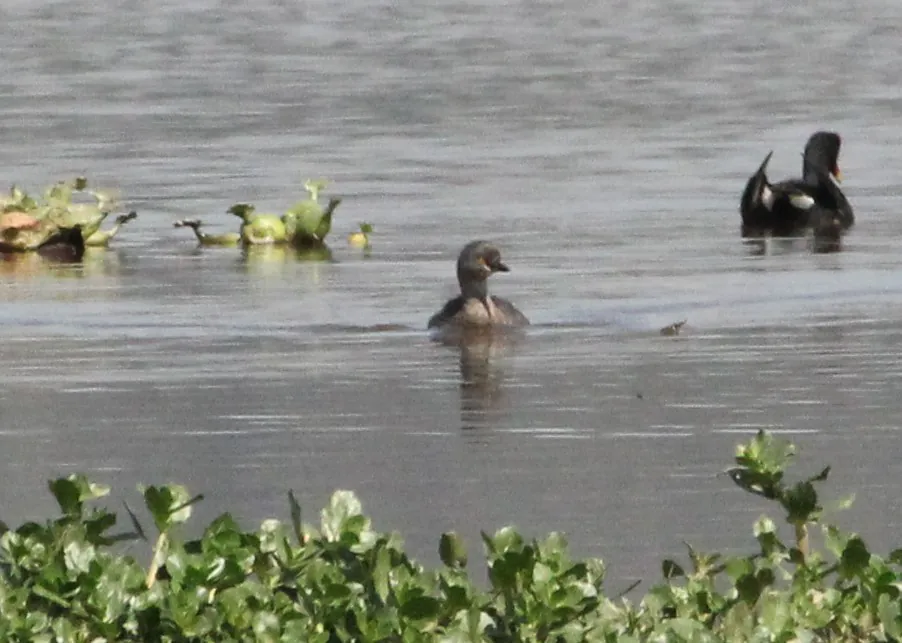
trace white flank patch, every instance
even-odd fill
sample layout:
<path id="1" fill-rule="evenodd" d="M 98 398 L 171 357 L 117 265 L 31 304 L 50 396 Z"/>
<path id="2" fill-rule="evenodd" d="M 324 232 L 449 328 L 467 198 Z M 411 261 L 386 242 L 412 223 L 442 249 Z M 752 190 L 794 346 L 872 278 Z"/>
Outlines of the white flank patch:
<path id="1" fill-rule="evenodd" d="M 791 204 L 795 207 L 801 210 L 808 210 L 815 204 L 815 200 L 811 197 L 805 194 L 796 194 L 789 197 L 789 199 Z"/>
<path id="2" fill-rule="evenodd" d="M 761 195 L 761 199 L 765 207 L 769 210 L 771 210 L 774 202 L 774 194 L 770 187 L 766 184 L 762 187 Z"/>

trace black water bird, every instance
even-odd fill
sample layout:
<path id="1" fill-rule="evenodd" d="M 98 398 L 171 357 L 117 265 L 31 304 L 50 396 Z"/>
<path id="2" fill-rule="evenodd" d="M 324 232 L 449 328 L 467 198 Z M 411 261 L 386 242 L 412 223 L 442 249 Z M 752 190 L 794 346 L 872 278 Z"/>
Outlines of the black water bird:
<path id="1" fill-rule="evenodd" d="M 854 224 L 854 214 L 852 208 L 839 186 L 842 177 L 838 162 L 841 140 L 836 132 L 818 131 L 809 138 L 804 151 L 802 178 L 770 183 L 765 171 L 773 153 L 769 152 L 759 168 L 749 179 L 741 197 L 742 237 L 781 236 L 801 236 L 812 230 L 817 241 L 821 234 L 826 239 L 834 239 Z"/>

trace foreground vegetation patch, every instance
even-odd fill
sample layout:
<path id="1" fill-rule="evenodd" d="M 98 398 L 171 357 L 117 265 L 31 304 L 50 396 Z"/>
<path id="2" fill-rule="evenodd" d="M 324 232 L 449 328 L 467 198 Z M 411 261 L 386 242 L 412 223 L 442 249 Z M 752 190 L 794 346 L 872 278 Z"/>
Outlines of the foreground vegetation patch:
<path id="1" fill-rule="evenodd" d="M 110 490 L 78 475 L 48 483 L 62 514 L 42 524 L 27 522 L 13 531 L 0 523 L 0 641 L 72 642 L 131 641 L 306 641 L 324 643 L 341 641 L 548 642 L 607 641 L 892 641 L 902 639 L 900 550 L 883 557 L 873 554 L 861 538 L 825 522 L 816 487 L 827 479 L 829 468 L 791 483 L 785 479 L 794 451 L 792 445 L 763 432 L 736 450 L 735 466 L 725 472 L 742 489 L 773 502 L 786 526 L 764 516 L 753 524 L 757 550 L 741 557 L 699 552 L 689 547 L 685 561 L 663 560 L 663 579 L 637 601 L 604 593 L 605 567 L 599 559 L 573 560 L 561 534 L 531 541 L 510 527 L 483 537 L 489 583 L 468 576 L 466 548 L 453 532 L 440 536 L 441 569 L 428 571 L 408 557 L 397 534 L 376 532 L 352 492 L 336 491 L 315 528 L 303 522 L 300 506 L 289 493 L 289 521 L 266 520 L 256 531 L 243 531 L 227 513 L 216 518 L 195 541 L 181 538 L 178 531 L 200 499 L 178 485 L 142 487 L 143 500 L 153 520 L 152 533 L 126 504 L 129 528 L 116 532 L 116 515 L 97 504 Z"/>

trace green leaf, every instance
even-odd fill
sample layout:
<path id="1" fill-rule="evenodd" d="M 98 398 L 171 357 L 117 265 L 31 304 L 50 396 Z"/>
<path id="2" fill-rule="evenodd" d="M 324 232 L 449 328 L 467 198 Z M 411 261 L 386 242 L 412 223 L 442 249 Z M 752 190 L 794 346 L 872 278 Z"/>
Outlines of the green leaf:
<path id="1" fill-rule="evenodd" d="M 492 562 L 489 568 L 489 577 L 494 589 L 505 590 L 514 590 L 517 586 L 517 578 L 520 573 L 526 571 L 523 564 L 523 558 L 517 551 L 507 551 Z"/>
<path id="2" fill-rule="evenodd" d="M 158 531 L 164 532 L 170 529 L 173 525 L 187 521 L 191 514 L 191 506 L 203 499 L 203 495 L 200 494 L 190 498 L 187 489 L 181 485 L 167 485 L 161 487 L 151 486 L 144 488 L 143 492 L 146 505 L 152 516 Z"/>
<path id="3" fill-rule="evenodd" d="M 783 596 L 767 594 L 763 597 L 761 602 L 760 615 L 761 620 L 770 632 L 781 632 L 789 626 L 791 622 L 791 604 Z"/>
<path id="4" fill-rule="evenodd" d="M 440 643 L 481 643 L 487 640 L 484 635 L 485 631 L 492 625 L 492 619 L 478 608 L 474 607 L 469 609 L 462 609 L 456 612 L 444 633 L 436 640 Z"/>
<path id="5" fill-rule="evenodd" d="M 324 537 L 329 541 L 339 541 L 349 524 L 350 519 L 363 513 L 361 504 L 353 492 L 340 490 L 333 493 L 328 507 L 322 510 L 321 519 L 321 525 Z"/>
<path id="6" fill-rule="evenodd" d="M 824 544 L 827 550 L 831 552 L 837 558 L 841 557 L 842 553 L 846 546 L 849 536 L 840 532 L 838 528 L 832 525 L 828 525 L 823 528 L 824 536 Z"/>
<path id="7" fill-rule="evenodd" d="M 93 511 L 89 518 L 84 519 L 83 524 L 85 531 L 85 539 L 94 544 L 108 544 L 109 538 L 104 534 L 116 524 L 116 517 L 113 513 L 100 509 Z"/>
<path id="8" fill-rule="evenodd" d="M 334 215 L 337 205 L 342 201 L 339 199 L 332 199 L 330 202 L 330 207 L 327 207 L 323 212 L 319 222 L 314 231 L 313 235 L 315 240 L 321 242 L 325 241 L 326 238 L 331 230 Z"/>
<path id="9" fill-rule="evenodd" d="M 692 547 L 690 543 L 684 541 L 684 544 L 687 548 L 689 557 L 692 564 L 692 575 L 701 577 L 712 576 L 723 570 L 723 566 L 714 566 L 721 560 L 721 555 L 717 553 L 709 554 L 698 552 Z"/>
<path id="10" fill-rule="evenodd" d="M 94 547 L 88 543 L 74 541 L 66 544 L 64 548 L 64 556 L 66 567 L 70 570 L 80 573 L 87 573 L 90 567 L 91 562 L 95 560 L 96 554 Z"/>
<path id="11" fill-rule="evenodd" d="M 466 567 L 468 558 L 465 544 L 456 532 L 445 532 L 441 537 L 439 547 L 440 558 L 446 566 L 453 569 Z"/>
<path id="12" fill-rule="evenodd" d="M 472 604 L 473 600 L 467 587 L 462 585 L 457 585 L 451 586 L 446 583 L 441 586 L 444 597 L 443 612 L 463 610 L 468 608 Z"/>
<path id="13" fill-rule="evenodd" d="M 670 559 L 665 559 L 662 563 L 662 573 L 665 579 L 671 579 L 677 577 L 684 577 L 685 573 L 684 569 L 674 561 Z"/>
<path id="14" fill-rule="evenodd" d="M 271 612 L 266 611 L 262 611 L 255 614 L 253 618 L 253 629 L 256 640 L 261 643 L 266 643 L 279 641 L 280 629 L 280 623 L 278 617 Z"/>
<path id="15" fill-rule="evenodd" d="M 224 513 L 217 517 L 204 531 L 202 542 L 203 551 L 210 551 L 220 553 L 231 553 L 240 548 L 242 544 L 242 534 L 240 528 L 229 513 Z"/>
<path id="16" fill-rule="evenodd" d="M 554 577 L 554 574 L 549 566 L 538 561 L 533 568 L 532 579 L 534 586 L 538 589 L 543 588 L 550 583 Z"/>
<path id="17" fill-rule="evenodd" d="M 292 490 L 289 490 L 288 495 L 291 521 L 294 534 L 299 546 L 303 546 L 305 543 L 305 538 L 302 526 L 302 512 L 301 507 L 296 498 Z"/>
<path id="18" fill-rule="evenodd" d="M 871 556 L 864 541 L 859 536 L 854 536 L 848 540 L 843 550 L 840 563 L 842 572 L 848 576 L 856 576 L 862 574 L 870 562 Z"/>
<path id="19" fill-rule="evenodd" d="M 344 603 L 352 596 L 352 592 L 351 588 L 344 584 L 340 583 L 333 583 L 327 586 L 323 595 L 325 599 L 330 602 L 335 602 Z"/>
<path id="20" fill-rule="evenodd" d="M 236 203 L 228 208 L 227 213 L 237 216 L 247 222 L 252 218 L 255 212 L 255 205 L 244 203 Z"/>
<path id="21" fill-rule="evenodd" d="M 37 583 L 32 589 L 34 594 L 67 609 L 71 609 L 71 603 L 55 592 Z"/>
<path id="22" fill-rule="evenodd" d="M 59 506 L 61 511 L 65 514 L 71 516 L 80 516 L 82 512 L 82 505 L 78 486 L 72 480 L 59 478 L 53 481 L 48 482 L 49 487 Z"/>
<path id="23" fill-rule="evenodd" d="M 399 612 L 402 617 L 412 620 L 420 620 L 433 619 L 437 617 L 440 611 L 441 605 L 437 599 L 427 596 L 420 595 L 412 598 L 401 605 Z"/>
<path id="24" fill-rule="evenodd" d="M 383 546 L 378 548 L 375 564 L 372 572 L 374 588 L 377 594 L 382 601 L 386 601 L 389 595 L 390 589 L 391 559 L 389 551 Z"/>
<path id="25" fill-rule="evenodd" d="M 325 209 L 314 199 L 310 199 L 296 203 L 286 211 L 282 218 L 288 232 L 296 246 L 301 247 L 308 245 L 322 244 L 331 230 L 334 212 L 343 199 L 333 196 Z"/>
<path id="26" fill-rule="evenodd" d="M 795 447 L 786 440 L 778 438 L 761 430 L 756 435 L 751 442 L 745 445 L 738 445 L 736 453 L 736 463 L 753 471 L 780 476 L 795 454 Z"/>
<path id="27" fill-rule="evenodd" d="M 84 475 L 74 474 L 64 478 L 48 481 L 48 486 L 64 514 L 75 517 L 81 516 L 83 504 L 89 501 L 95 500 L 108 495 L 110 490 L 108 486 L 92 483 Z"/>
<path id="28" fill-rule="evenodd" d="M 518 551 L 522 549 L 523 545 L 523 540 L 521 536 L 514 527 L 508 526 L 497 531 L 491 539 L 491 550 L 497 554 L 502 554 L 511 550 Z"/>
<path id="29" fill-rule="evenodd" d="M 775 533 L 777 529 L 775 523 L 769 518 L 763 515 L 754 525 L 753 532 L 756 538 L 760 537 L 762 535 Z"/>
<path id="30" fill-rule="evenodd" d="M 896 640 L 902 639 L 902 623 L 900 623 L 900 611 L 902 611 L 898 598 L 893 598 L 886 594 L 882 594 L 878 601 L 878 610 L 880 621 L 883 627 L 884 631 Z"/>
<path id="31" fill-rule="evenodd" d="M 674 618 L 666 622 L 666 629 L 683 641 L 692 642 L 698 642 L 714 640 L 707 631 L 703 623 L 689 618 Z M 669 636 L 666 640 L 674 640 Z"/>
<path id="32" fill-rule="evenodd" d="M 735 587 L 740 599 L 751 604 L 755 603 L 758 599 L 762 590 L 762 585 L 758 578 L 755 574 L 747 574 L 737 580 Z"/>
<path id="33" fill-rule="evenodd" d="M 792 523 L 811 521 L 813 514 L 821 509 L 818 503 L 818 496 L 811 482 L 805 481 L 796 484 L 786 492 L 781 502 L 788 512 L 788 520 Z"/>

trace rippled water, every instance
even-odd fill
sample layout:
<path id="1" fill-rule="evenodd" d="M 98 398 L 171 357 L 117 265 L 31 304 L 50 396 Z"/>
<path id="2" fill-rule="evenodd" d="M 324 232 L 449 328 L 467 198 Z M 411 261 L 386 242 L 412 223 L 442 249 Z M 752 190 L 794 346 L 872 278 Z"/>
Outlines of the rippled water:
<path id="1" fill-rule="evenodd" d="M 898 199 L 902 178 L 898 23 L 902 9 L 892 2 L 778 8 L 746 3 L 436 2 L 421 6 L 379 2 L 195 2 L 6 2 L 0 10 L 0 132 L 7 181 L 35 187 L 78 172 L 119 189 L 140 215 L 106 251 L 93 252 L 76 268 L 10 260 L 0 262 L 4 370 L 0 376 L 0 508 L 7 523 L 46 515 L 52 506 L 42 482 L 53 475 L 82 470 L 131 494 L 135 482 L 181 481 L 207 494 L 204 517 L 230 508 L 249 522 L 287 513 L 284 490 L 295 488 L 312 518 L 334 488 L 355 488 L 380 527 L 401 529 L 414 553 L 433 562 L 440 530 L 456 528 L 478 549 L 477 531 L 515 522 L 533 534 L 564 529 L 579 553 L 604 556 L 615 578 L 654 577 L 657 557 L 680 553 L 684 538 L 702 547 L 745 547 L 758 509 L 716 473 L 730 463 L 733 445 L 761 426 L 785 432 L 802 447 L 804 465 L 835 464 L 835 490 L 859 493 L 852 524 L 884 547 L 899 521 L 900 316 L 902 312 Z M 811 255 L 802 242 L 770 245 L 763 256 L 739 241 L 738 197 L 744 181 L 771 148 L 775 177 L 797 173 L 805 138 L 818 127 L 842 132 L 844 186 L 859 218 L 841 254 Z M 197 215 L 213 230 L 235 229 L 227 205 L 244 200 L 275 211 L 291 202 L 308 176 L 328 176 L 343 197 L 332 238 L 333 263 L 302 263 L 278 253 L 198 248 L 172 221 Z M 494 291 L 515 301 L 536 324 L 516 346 L 482 344 L 462 351 L 431 343 L 421 328 L 455 288 L 453 262 L 461 245 L 478 236 L 498 241 L 513 272 L 493 279 Z M 343 237 L 364 219 L 376 225 L 372 255 L 346 247 Z M 679 338 L 660 337 L 656 329 L 682 318 L 690 320 Z"/>

